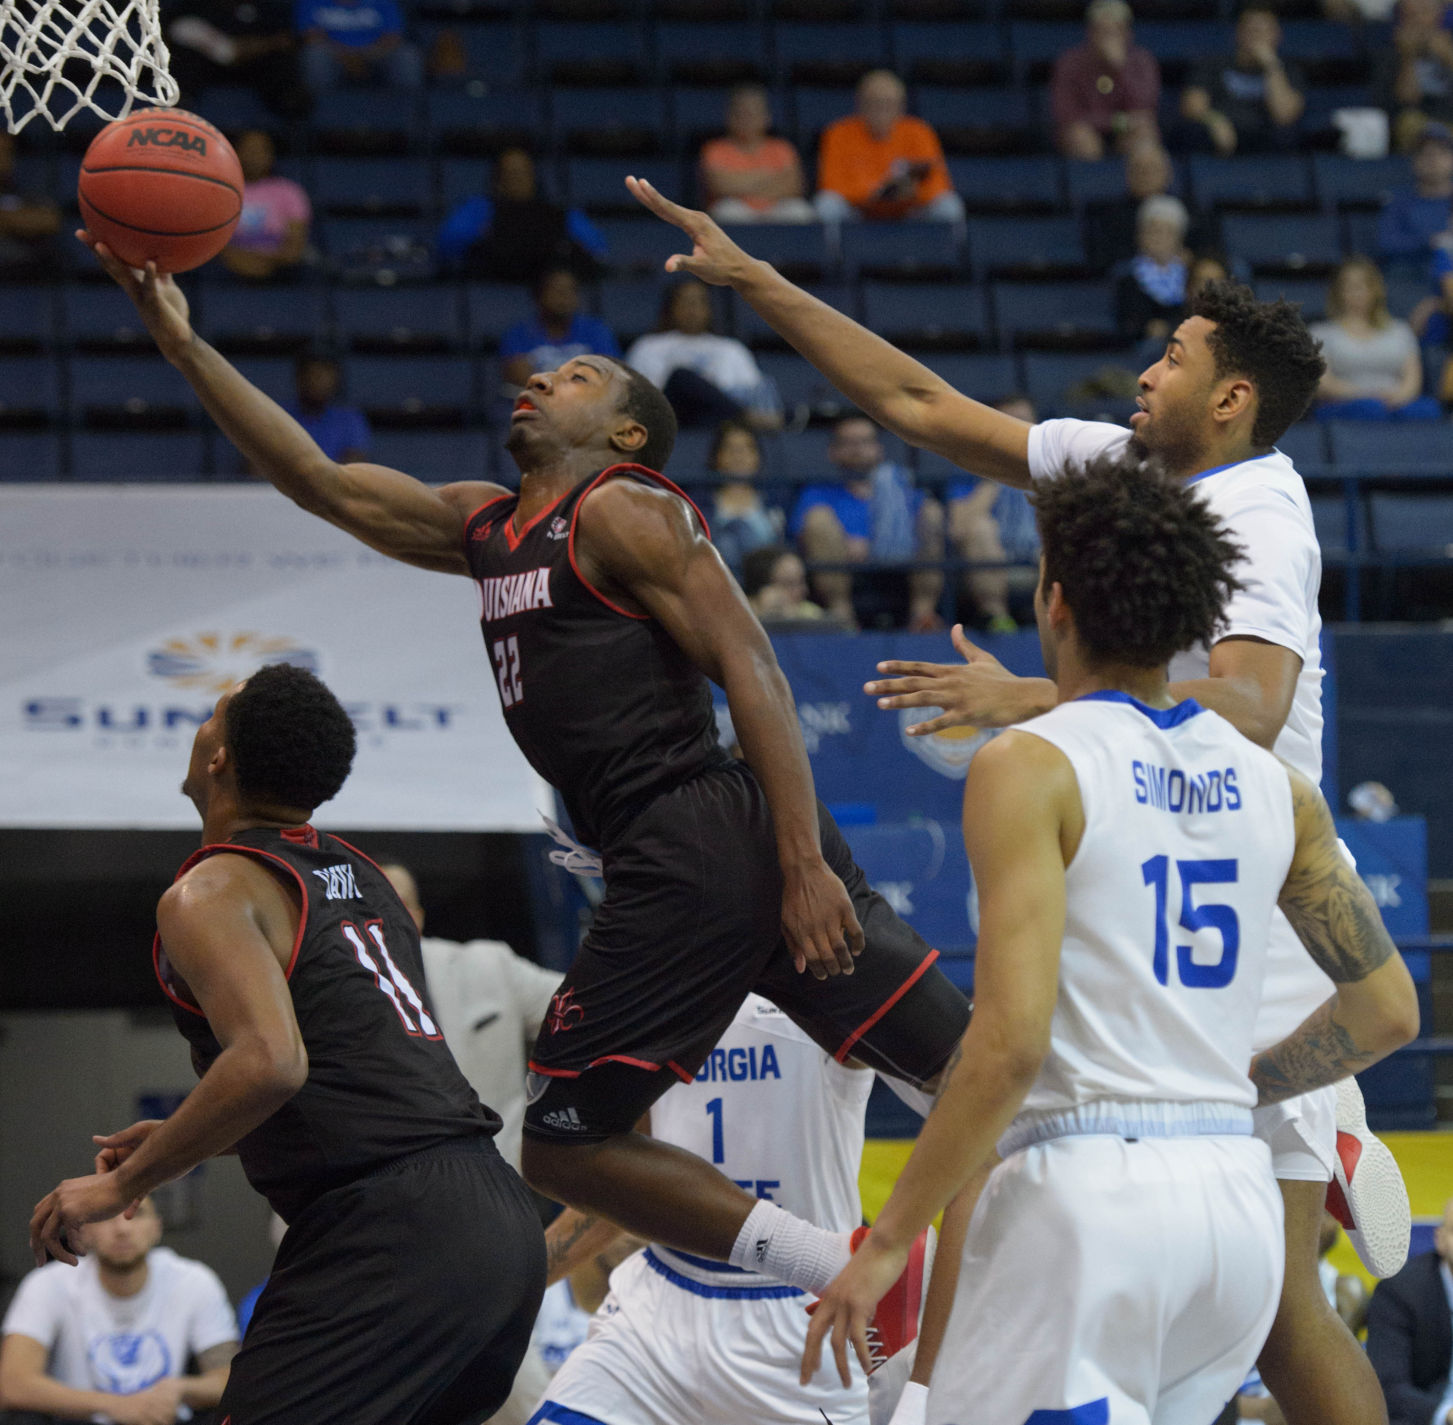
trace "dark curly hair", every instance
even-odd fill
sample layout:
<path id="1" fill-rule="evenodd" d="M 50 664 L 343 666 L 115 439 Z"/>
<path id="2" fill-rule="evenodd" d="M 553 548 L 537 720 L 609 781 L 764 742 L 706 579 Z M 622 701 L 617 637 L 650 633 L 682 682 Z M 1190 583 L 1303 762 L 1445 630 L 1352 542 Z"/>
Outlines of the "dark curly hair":
<path id="1" fill-rule="evenodd" d="M 312 809 L 336 796 L 349 774 L 356 747 L 355 727 L 332 691 L 312 673 L 294 665 L 282 663 L 262 667 L 229 699 L 225 712 L 225 739 L 232 756 L 239 791 L 247 802 Z"/>
<path id="2" fill-rule="evenodd" d="M 1150 669 L 1164 665 L 1179 651 L 1211 640 L 1222 625 L 1225 603 L 1243 584 L 1230 572 L 1243 554 L 1192 488 L 1170 477 L 1155 461 L 1143 462 L 1128 451 L 1120 456 L 1104 456 L 1059 478 L 1038 482 L 1032 497 L 1043 548 L 1043 589 L 1059 582 L 1074 617 L 1080 644 L 1094 660 Z"/>
<path id="3" fill-rule="evenodd" d="M 1251 381 L 1259 400 L 1251 437 L 1253 447 L 1269 448 L 1306 413 L 1326 368 L 1319 343 L 1312 337 L 1297 307 L 1284 299 L 1267 302 L 1258 301 L 1248 287 L 1231 280 L 1206 282 L 1191 302 L 1190 313 L 1216 324 L 1207 341 L 1214 359 L 1217 379 L 1242 375 Z"/>
<path id="4" fill-rule="evenodd" d="M 646 444 L 634 454 L 633 461 L 655 472 L 663 472 L 674 448 L 678 427 L 676 415 L 664 393 L 642 374 L 622 361 L 614 362 L 627 377 L 626 393 L 619 408 L 621 412 L 644 426 L 648 433 Z"/>

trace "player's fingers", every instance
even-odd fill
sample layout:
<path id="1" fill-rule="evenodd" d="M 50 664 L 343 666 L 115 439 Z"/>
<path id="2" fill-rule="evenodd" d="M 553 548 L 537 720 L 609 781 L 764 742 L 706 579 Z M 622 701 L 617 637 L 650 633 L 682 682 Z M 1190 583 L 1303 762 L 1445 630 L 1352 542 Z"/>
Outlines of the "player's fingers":
<path id="1" fill-rule="evenodd" d="M 877 699 L 879 709 L 888 710 L 928 707 L 942 708 L 944 699 L 942 687 L 921 688 L 912 690 L 904 687 L 902 691 Z M 904 685 L 914 680 L 900 680 Z"/>
<path id="2" fill-rule="evenodd" d="M 861 954 L 865 946 L 865 934 L 855 912 L 850 910 L 844 926 L 844 931 L 850 953 L 855 957 Z"/>
<path id="3" fill-rule="evenodd" d="M 142 1200 L 138 1198 L 129 1203 L 122 1213 L 122 1217 L 128 1221 L 133 1219 L 141 1206 Z"/>
<path id="4" fill-rule="evenodd" d="M 660 194 L 649 181 L 629 175 L 625 180 L 629 191 L 647 208 L 661 218 L 689 232 L 694 215 L 692 211 Z"/>
<path id="5" fill-rule="evenodd" d="M 965 633 L 962 624 L 955 624 L 951 631 L 951 639 L 956 650 L 969 662 L 981 659 L 990 658 L 991 656 L 971 642 Z"/>
<path id="6" fill-rule="evenodd" d="M 842 1384 L 846 1388 L 851 1387 L 851 1378 L 847 1352 L 848 1328 L 848 1313 L 844 1311 L 837 1314 L 832 1333 L 832 1349 Z"/>
<path id="7" fill-rule="evenodd" d="M 909 677 L 932 678 L 940 676 L 948 670 L 947 666 L 929 662 L 906 660 L 885 660 L 877 664 L 877 671 L 885 676 L 895 678 Z"/>
<path id="8" fill-rule="evenodd" d="M 952 713 L 943 713 L 938 716 L 924 722 L 911 725 L 906 729 L 907 735 L 919 737 L 925 736 L 954 727 L 965 725 L 959 717 Z"/>
<path id="9" fill-rule="evenodd" d="M 799 1384 L 805 1387 L 809 1384 L 819 1367 L 821 1358 L 821 1341 L 827 1326 L 827 1313 L 817 1309 L 811 1313 L 799 1374 Z M 823 1304 L 818 1302 L 819 1307 Z"/>
<path id="10" fill-rule="evenodd" d="M 872 1371 L 872 1360 L 866 1334 L 866 1323 L 854 1312 L 851 1323 L 851 1337 L 854 1348 L 865 1375 Z"/>

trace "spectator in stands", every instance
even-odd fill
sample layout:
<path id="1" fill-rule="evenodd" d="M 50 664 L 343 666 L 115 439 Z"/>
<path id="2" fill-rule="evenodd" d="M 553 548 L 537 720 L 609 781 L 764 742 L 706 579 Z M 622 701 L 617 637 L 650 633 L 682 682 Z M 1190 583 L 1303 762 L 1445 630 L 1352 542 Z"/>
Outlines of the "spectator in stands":
<path id="1" fill-rule="evenodd" d="M 741 580 L 744 558 L 756 549 L 779 542 L 783 531 L 780 512 L 766 508 L 756 482 L 762 473 L 763 459 L 758 437 L 749 424 L 738 421 L 727 421 L 718 426 L 708 458 L 709 470 L 721 479 L 715 490 L 710 521 L 713 541 L 727 566 Z"/>
<path id="2" fill-rule="evenodd" d="M 1207 147 L 1222 155 L 1288 150 L 1296 145 L 1298 124 L 1305 107 L 1305 80 L 1297 67 L 1284 63 L 1277 52 L 1282 39 L 1280 21 L 1270 4 L 1249 4 L 1241 13 L 1236 24 L 1234 54 L 1198 63 L 1181 98 L 1180 113 Z"/>
<path id="3" fill-rule="evenodd" d="M 1025 491 L 970 477 L 951 480 L 944 491 L 949 541 L 960 559 L 992 563 L 1010 560 L 1027 565 L 1026 570 L 986 569 L 965 575 L 964 584 L 981 624 L 991 633 L 1013 633 L 1018 626 L 1010 611 L 1011 585 L 1032 588 L 1037 577 L 1040 543 L 1034 513 Z M 1027 394 L 1013 393 L 992 403 L 994 409 L 1032 424 L 1038 420 L 1037 410 Z M 1031 571 L 1028 578 L 1015 577 Z"/>
<path id="4" fill-rule="evenodd" d="M 705 206 L 720 223 L 741 223 L 758 221 L 800 223 L 815 221 L 816 213 L 805 197 L 805 182 L 800 158 L 794 145 L 784 138 L 770 136 L 771 116 L 767 92 L 760 84 L 743 84 L 732 91 L 726 108 L 726 135 L 705 143 L 699 160 L 699 180 Z"/>
<path id="5" fill-rule="evenodd" d="M 1193 301 L 1203 287 L 1211 282 L 1227 280 L 1230 275 L 1229 264 L 1220 254 L 1207 251 L 1193 257 L 1187 274 L 1187 304 Z"/>
<path id="6" fill-rule="evenodd" d="M 1396 0 L 1322 0 L 1322 8 L 1328 18 L 1345 23 L 1381 22 L 1390 19 L 1394 12 Z"/>
<path id="7" fill-rule="evenodd" d="M 800 556 L 785 545 L 773 544 L 756 550 L 746 556 L 742 577 L 743 589 L 753 610 L 764 625 L 769 627 L 776 623 L 824 620 L 824 610 L 809 599 L 808 581 L 805 566 Z"/>
<path id="8" fill-rule="evenodd" d="M 1441 413 L 1437 400 L 1423 394 L 1423 370 L 1418 341 L 1408 323 L 1389 314 L 1384 280 L 1375 263 L 1363 257 L 1352 257 L 1341 263 L 1330 285 L 1326 307 L 1328 319 L 1311 326 L 1312 335 L 1320 341 L 1327 368 L 1319 387 L 1316 413 L 1319 419 L 1399 420 L 1438 419 Z"/>
<path id="9" fill-rule="evenodd" d="M 268 280 L 296 269 L 306 256 L 312 213 L 310 201 L 302 186 L 290 178 L 274 175 L 275 150 L 271 137 L 263 130 L 249 130 L 238 137 L 235 146 L 245 181 L 242 213 L 230 244 L 220 254 L 223 265 L 236 276 L 254 280 Z"/>
<path id="10" fill-rule="evenodd" d="M 1157 112 L 1161 82 L 1158 63 L 1149 51 L 1132 43 L 1132 10 L 1126 0 L 1093 0 L 1086 12 L 1086 41 L 1060 55 L 1054 66 L 1050 92 L 1055 142 L 1061 153 L 1072 159 L 1099 160 L 1110 149 L 1125 151 L 1146 140 L 1159 138 Z"/>
<path id="11" fill-rule="evenodd" d="M 338 362 L 329 356 L 309 352 L 299 357 L 296 366 L 296 399 L 283 407 L 301 424 L 330 460 L 346 463 L 368 459 L 371 435 L 367 419 L 360 408 L 338 402 L 342 384 L 342 373 Z"/>
<path id="12" fill-rule="evenodd" d="M 960 222 L 965 214 L 962 200 L 953 190 L 937 134 L 926 121 L 906 114 L 906 90 L 901 80 L 889 70 L 875 70 L 863 76 L 856 89 L 856 112 L 828 125 L 820 139 L 817 192 L 814 201 L 818 216 L 828 224 L 861 219 L 922 219 Z"/>
<path id="13" fill-rule="evenodd" d="M 1131 259 L 1136 254 L 1136 227 L 1140 206 L 1146 199 L 1169 194 L 1174 184 L 1174 170 L 1170 156 L 1157 139 L 1147 139 L 1128 149 L 1124 156 L 1125 192 L 1117 197 L 1092 201 L 1085 206 L 1084 221 L 1087 258 L 1094 267 L 1104 269 Z"/>
<path id="14" fill-rule="evenodd" d="M 337 88 L 344 84 L 387 84 L 396 88 L 417 89 L 423 84 L 423 62 L 419 48 L 405 37 L 404 14 L 395 0 L 296 0 L 296 27 L 303 42 L 302 59 L 306 82 L 315 91 Z"/>
<path id="15" fill-rule="evenodd" d="M 547 268 L 535 283 L 536 315 L 507 329 L 499 345 L 505 383 L 512 388 L 522 387 L 534 372 L 553 371 L 575 357 L 590 354 L 620 357 L 620 348 L 614 335 L 604 321 L 581 310 L 580 280 L 568 265 Z"/>
<path id="16" fill-rule="evenodd" d="M 666 393 L 682 426 L 715 426 L 724 420 L 744 419 L 758 429 L 775 429 L 781 425 L 780 399 L 746 346 L 738 340 L 712 332 L 713 312 L 710 290 L 700 281 L 689 280 L 669 286 L 664 294 L 656 330 L 638 339 L 627 352 L 626 362 Z"/>
<path id="17" fill-rule="evenodd" d="M 130 1220 L 120 1217 L 84 1228 L 86 1252 L 77 1268 L 53 1261 L 29 1273 L 21 1282 L 0 1329 L 0 1399 L 9 1410 L 32 1412 L 51 1419 L 114 1421 L 118 1425 L 147 1425 L 189 1418 L 190 1409 L 209 1410 L 220 1402 L 239 1337 L 236 1322 L 223 1285 L 211 1269 L 159 1245 L 162 1225 L 153 1201 L 147 1197 Z M 189 1360 L 195 1360 L 197 1374 L 184 1373 Z"/>
<path id="18" fill-rule="evenodd" d="M 492 193 L 462 200 L 447 216 L 438 233 L 436 243 L 441 264 L 461 274 L 496 281 L 534 283 L 546 268 L 565 263 L 585 279 L 595 275 L 607 249 L 605 239 L 580 209 L 564 209 L 539 192 L 535 162 L 525 149 L 512 146 L 499 153 L 493 176 Z"/>
<path id="19" fill-rule="evenodd" d="M 902 562 L 943 558 L 945 546 L 945 523 L 942 505 L 915 488 L 909 471 L 888 459 L 877 426 L 863 415 L 850 415 L 837 421 L 827 453 L 834 470 L 833 479 L 804 487 L 791 516 L 790 531 L 808 562 Z M 944 586 L 941 570 L 915 570 L 908 575 L 908 627 L 924 632 L 942 627 L 936 608 Z M 831 615 L 847 626 L 856 626 L 851 572 L 818 572 L 813 581 L 818 598 Z"/>
<path id="20" fill-rule="evenodd" d="M 1392 46 L 1384 46 L 1375 66 L 1374 89 L 1392 118 L 1395 147 L 1401 152 L 1412 152 L 1429 119 L 1453 124 L 1453 35 L 1444 25 L 1444 0 L 1399 0 Z"/>
<path id="21" fill-rule="evenodd" d="M 292 7 L 284 0 L 178 0 L 168 11 L 166 34 L 170 50 L 170 72 L 181 87 L 183 103 L 194 106 L 199 93 L 209 87 L 240 85 L 250 88 L 276 114 L 289 120 L 306 116 L 312 108 L 312 94 L 303 82 L 295 36 L 292 29 Z"/>
<path id="22" fill-rule="evenodd" d="M 1384 263 L 1401 261 L 1415 265 L 1420 276 L 1434 240 L 1449 228 L 1453 215 L 1453 130 L 1438 122 L 1425 125 L 1412 155 L 1413 188 L 1392 193 L 1380 216 L 1377 231 L 1378 256 Z"/>
<path id="23" fill-rule="evenodd" d="M 1453 1202 L 1448 1202 L 1434 1237 L 1434 1250 L 1411 1257 L 1400 1273 L 1376 1284 L 1367 1315 L 1367 1352 L 1386 1396 L 1390 1425 L 1453 1425 L 1453 1385 L 1450 1381 L 1450 1366 L 1453 1362 L 1453 1332 L 1450 1328 L 1450 1305 L 1453 1301 Z"/>
<path id="24" fill-rule="evenodd" d="M 1127 340 L 1163 343 L 1184 316 L 1190 257 L 1185 241 L 1190 219 L 1184 204 L 1173 196 L 1165 195 L 1146 199 L 1139 208 L 1136 233 L 1137 253 L 1116 281 L 1115 295 L 1118 330 Z"/>
<path id="25" fill-rule="evenodd" d="M 59 206 L 49 197 L 22 192 L 17 185 L 15 175 L 16 141 L 13 135 L 0 128 L 0 274 L 10 278 L 45 275 L 53 271 L 56 258 L 54 240 L 60 229 L 61 217 Z"/>

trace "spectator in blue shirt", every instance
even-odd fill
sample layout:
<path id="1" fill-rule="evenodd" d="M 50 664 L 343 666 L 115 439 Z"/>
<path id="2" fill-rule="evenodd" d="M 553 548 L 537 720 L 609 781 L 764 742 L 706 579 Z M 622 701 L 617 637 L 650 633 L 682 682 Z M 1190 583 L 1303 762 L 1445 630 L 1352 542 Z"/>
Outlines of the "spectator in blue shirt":
<path id="1" fill-rule="evenodd" d="M 943 558 L 945 532 L 943 506 L 914 488 L 910 472 L 887 458 L 877 426 L 865 416 L 851 415 L 836 422 L 827 455 L 836 472 L 832 481 L 806 486 L 799 497 L 788 526 L 808 562 L 903 562 Z M 943 626 L 935 610 L 943 588 L 943 571 L 931 568 L 908 573 L 909 629 L 928 632 Z M 852 597 L 853 575 L 845 571 L 821 571 L 814 576 L 816 596 L 830 614 L 848 627 L 857 626 Z"/>
<path id="2" fill-rule="evenodd" d="M 342 382 L 340 365 L 330 357 L 307 353 L 298 359 L 296 372 L 297 397 L 284 408 L 297 420 L 331 460 L 344 463 L 368 460 L 371 441 L 370 429 L 361 408 L 337 402 Z"/>
<path id="3" fill-rule="evenodd" d="M 582 312 L 579 280 L 569 267 L 557 266 L 546 269 L 535 283 L 536 315 L 507 329 L 499 346 L 505 382 L 512 387 L 522 387 L 534 372 L 554 370 L 575 357 L 593 353 L 619 358 L 621 352 L 615 336 L 601 319 Z"/>
<path id="4" fill-rule="evenodd" d="M 1386 264 L 1394 262 L 1422 264 L 1427 260 L 1433 240 L 1447 229 L 1453 216 L 1453 132 L 1443 125 L 1430 123 L 1424 129 L 1412 157 L 1414 188 L 1393 193 L 1380 216 L 1377 232 L 1378 257 Z"/>
<path id="5" fill-rule="evenodd" d="M 405 38 L 403 13 L 395 0 L 296 0 L 295 27 L 303 42 L 302 61 L 306 82 L 314 91 L 335 88 L 344 83 L 385 83 L 402 88 L 419 88 L 424 77 L 420 50 Z"/>
<path id="6" fill-rule="evenodd" d="M 522 147 L 502 150 L 496 163 L 491 194 L 464 199 L 447 216 L 435 239 L 442 267 L 486 280 L 534 282 L 546 268 L 564 263 L 583 276 L 593 276 L 607 249 L 604 237 L 578 209 L 565 210 L 539 193 L 534 159 Z"/>

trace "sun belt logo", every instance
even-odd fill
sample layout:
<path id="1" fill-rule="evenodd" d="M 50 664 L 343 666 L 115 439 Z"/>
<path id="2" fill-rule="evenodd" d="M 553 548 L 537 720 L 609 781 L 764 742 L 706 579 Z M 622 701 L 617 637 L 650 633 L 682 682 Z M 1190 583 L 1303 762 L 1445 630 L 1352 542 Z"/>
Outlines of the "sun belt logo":
<path id="1" fill-rule="evenodd" d="M 574 988 L 556 994 L 552 997 L 547 1022 L 551 1034 L 562 1033 L 582 1023 L 585 1017 L 584 1007 L 574 1001 Z"/>
<path id="2" fill-rule="evenodd" d="M 147 671 L 177 687 L 222 694 L 263 665 L 289 663 L 317 674 L 321 660 L 317 651 L 303 647 L 290 637 L 247 632 L 204 632 L 185 637 L 170 638 L 147 654 Z"/>
<path id="3" fill-rule="evenodd" d="M 919 707 L 899 710 L 900 737 L 906 748 L 935 771 L 954 780 L 964 780 L 973 757 L 981 747 L 998 735 L 1001 729 L 994 728 L 954 727 L 925 736 L 910 736 L 907 728 L 940 716 L 942 709 L 931 707 Z"/>

